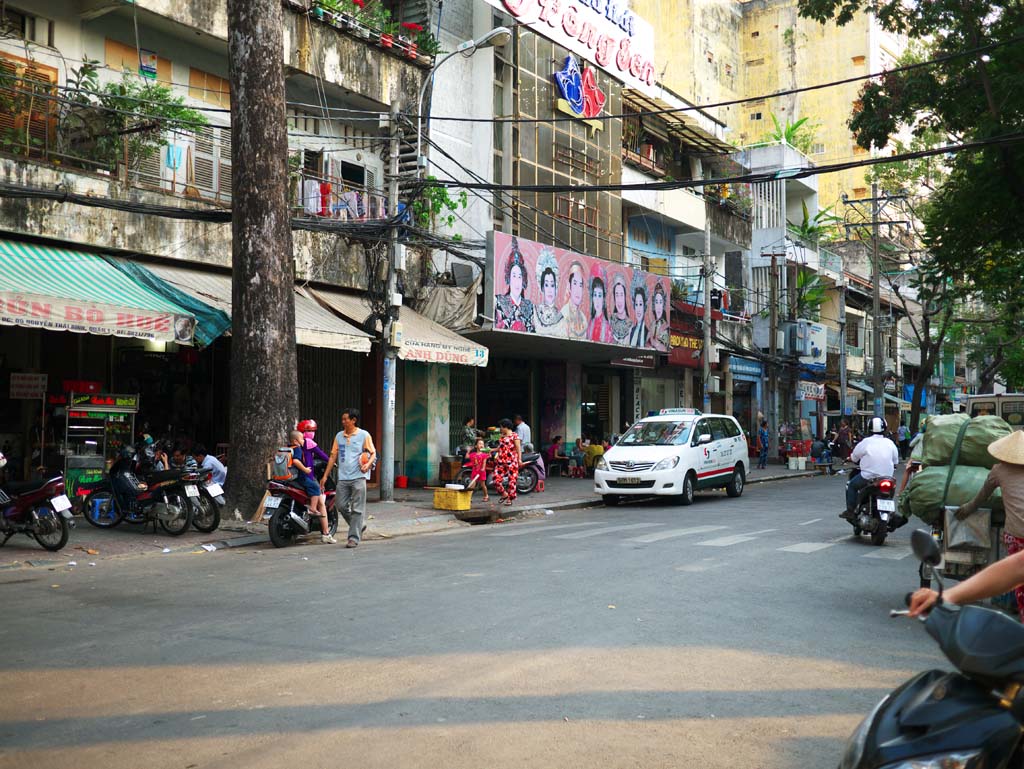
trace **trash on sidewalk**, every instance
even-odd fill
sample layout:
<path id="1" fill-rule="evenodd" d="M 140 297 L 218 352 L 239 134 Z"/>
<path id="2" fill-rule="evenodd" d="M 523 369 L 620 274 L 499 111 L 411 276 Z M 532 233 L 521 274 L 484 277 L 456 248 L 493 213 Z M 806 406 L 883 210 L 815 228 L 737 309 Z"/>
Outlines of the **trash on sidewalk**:
<path id="1" fill-rule="evenodd" d="M 208 552 L 213 552 L 217 550 L 216 546 L 212 544 L 204 544 L 200 546 L 204 550 Z"/>
<path id="2" fill-rule="evenodd" d="M 170 553 L 171 551 L 171 549 L 167 547 L 165 547 L 162 549 L 162 553 Z"/>
<path id="3" fill-rule="evenodd" d="M 554 511 L 549 509 L 545 509 L 547 510 L 544 510 L 544 514 L 548 516 L 553 515 L 554 515 Z"/>
<path id="4" fill-rule="evenodd" d="M 67 566 L 71 567 L 73 566 L 77 566 L 77 562 L 75 561 L 69 561 L 67 565 Z"/>

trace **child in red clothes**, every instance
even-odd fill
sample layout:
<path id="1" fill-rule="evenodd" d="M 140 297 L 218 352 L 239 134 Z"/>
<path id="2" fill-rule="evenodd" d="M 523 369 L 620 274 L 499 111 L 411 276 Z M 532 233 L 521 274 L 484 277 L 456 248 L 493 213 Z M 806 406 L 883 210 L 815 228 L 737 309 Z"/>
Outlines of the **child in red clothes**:
<path id="1" fill-rule="evenodd" d="M 483 501 L 488 502 L 489 500 L 486 475 L 486 463 L 489 455 L 485 450 L 485 446 L 484 439 L 478 438 L 472 451 L 467 454 L 467 459 L 470 463 L 471 475 L 470 481 L 467 487 L 472 493 L 478 481 L 481 485 L 483 492 Z"/>

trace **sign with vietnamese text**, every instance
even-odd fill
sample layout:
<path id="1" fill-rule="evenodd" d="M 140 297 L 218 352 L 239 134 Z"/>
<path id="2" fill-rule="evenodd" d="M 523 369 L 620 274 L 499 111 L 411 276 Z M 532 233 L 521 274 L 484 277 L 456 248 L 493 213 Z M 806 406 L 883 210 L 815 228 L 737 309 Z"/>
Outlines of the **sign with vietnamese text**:
<path id="1" fill-rule="evenodd" d="M 55 297 L 44 297 L 4 291 L 0 291 L 0 324 L 54 331 L 66 331 L 192 344 L 195 321 L 192 316 L 90 303 Z"/>
<path id="2" fill-rule="evenodd" d="M 48 374 L 28 373 L 12 373 L 10 381 L 10 400 L 39 400 L 45 397 L 48 379 Z"/>
<path id="3" fill-rule="evenodd" d="M 825 400 L 825 387 L 824 383 L 820 383 L 805 381 L 797 381 L 797 400 L 810 400 L 821 401 Z"/>
<path id="4" fill-rule="evenodd" d="M 654 64 L 654 33 L 651 25 L 632 11 L 626 3 L 613 0 L 583 0 L 579 2 L 558 0 L 486 0 L 490 5 L 512 15 L 518 23 L 560 45 L 585 60 L 594 62 L 600 68 L 629 87 L 653 94 L 657 75 Z"/>
<path id="5" fill-rule="evenodd" d="M 610 365 L 637 368 L 654 369 L 656 364 L 656 357 L 654 353 L 638 353 L 636 354 L 614 359 L 610 361 Z"/>
<path id="6" fill-rule="evenodd" d="M 700 368 L 702 365 L 703 338 L 674 332 L 671 335 L 671 351 L 669 355 L 669 364 L 690 368 Z"/>
<path id="7" fill-rule="evenodd" d="M 71 398 L 69 404 L 71 408 L 78 409 L 122 413 L 130 413 L 137 412 L 139 407 L 139 395 L 86 393 L 80 394 L 74 393 Z"/>
<path id="8" fill-rule="evenodd" d="M 404 338 L 399 349 L 398 357 L 404 360 L 428 363 L 443 363 L 469 366 L 486 367 L 488 362 L 488 348 L 476 345 L 412 340 Z"/>
<path id="9" fill-rule="evenodd" d="M 488 289 L 485 293 L 485 312 L 493 317 L 493 330 L 533 334 L 543 337 L 612 345 L 638 350 L 669 351 L 670 278 L 641 271 L 625 264 L 583 255 L 494 231 L 488 238 L 492 268 L 487 271 Z"/>

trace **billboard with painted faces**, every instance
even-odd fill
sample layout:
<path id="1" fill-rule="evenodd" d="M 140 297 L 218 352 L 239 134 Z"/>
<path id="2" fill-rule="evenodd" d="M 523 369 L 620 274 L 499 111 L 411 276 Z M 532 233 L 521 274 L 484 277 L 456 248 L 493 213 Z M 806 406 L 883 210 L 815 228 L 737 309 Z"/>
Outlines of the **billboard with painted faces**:
<path id="1" fill-rule="evenodd" d="M 493 231 L 489 238 L 489 261 L 492 267 L 486 304 L 496 330 L 668 352 L 670 348 L 669 316 L 671 303 L 669 278 L 635 269 L 628 265 L 587 256 Z"/>

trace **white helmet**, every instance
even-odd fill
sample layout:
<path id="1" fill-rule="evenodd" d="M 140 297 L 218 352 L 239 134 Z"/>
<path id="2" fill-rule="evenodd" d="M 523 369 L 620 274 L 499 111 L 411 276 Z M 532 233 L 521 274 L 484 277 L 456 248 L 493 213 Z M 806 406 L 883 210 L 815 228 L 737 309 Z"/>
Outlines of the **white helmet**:
<path id="1" fill-rule="evenodd" d="M 873 434 L 880 434 L 885 432 L 886 424 L 882 418 L 878 417 L 873 417 L 870 421 L 870 432 Z"/>

